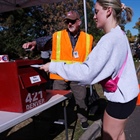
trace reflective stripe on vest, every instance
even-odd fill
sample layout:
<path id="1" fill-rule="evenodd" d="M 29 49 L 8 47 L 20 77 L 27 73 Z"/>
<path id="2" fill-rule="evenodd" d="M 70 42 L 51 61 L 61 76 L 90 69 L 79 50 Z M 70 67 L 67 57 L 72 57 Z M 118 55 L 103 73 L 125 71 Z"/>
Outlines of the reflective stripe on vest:
<path id="1" fill-rule="evenodd" d="M 90 47 L 90 35 L 86 34 L 86 50 L 85 61 L 87 57 L 90 52 L 89 53 Z"/>
<path id="2" fill-rule="evenodd" d="M 61 39 L 61 31 L 60 31 L 58 32 L 57 33 L 57 38 L 56 43 L 57 41 L 56 46 L 57 46 L 56 49 L 57 50 L 56 53 L 56 60 L 60 60 L 60 49 L 61 41 L 60 43 Z"/>

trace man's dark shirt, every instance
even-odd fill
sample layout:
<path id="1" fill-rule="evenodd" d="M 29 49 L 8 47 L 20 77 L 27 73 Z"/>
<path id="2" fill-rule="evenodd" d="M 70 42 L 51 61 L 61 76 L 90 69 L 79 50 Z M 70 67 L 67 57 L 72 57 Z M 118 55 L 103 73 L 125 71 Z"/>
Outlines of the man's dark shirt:
<path id="1" fill-rule="evenodd" d="M 36 39 L 37 45 L 37 49 L 41 51 L 45 51 L 52 50 L 52 35 L 48 36 L 42 37 Z M 74 49 L 75 46 L 79 36 L 80 32 L 79 30 L 78 34 L 74 37 L 67 29 L 70 38 L 73 49 Z"/>

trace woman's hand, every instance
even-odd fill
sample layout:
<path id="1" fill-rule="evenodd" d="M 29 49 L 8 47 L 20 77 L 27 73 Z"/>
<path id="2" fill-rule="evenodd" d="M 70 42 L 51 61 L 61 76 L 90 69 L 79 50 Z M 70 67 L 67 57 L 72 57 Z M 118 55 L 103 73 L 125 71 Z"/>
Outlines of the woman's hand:
<path id="1" fill-rule="evenodd" d="M 48 73 L 49 71 L 49 67 L 50 63 L 51 62 L 47 63 L 41 66 L 40 69 L 43 70 Z"/>

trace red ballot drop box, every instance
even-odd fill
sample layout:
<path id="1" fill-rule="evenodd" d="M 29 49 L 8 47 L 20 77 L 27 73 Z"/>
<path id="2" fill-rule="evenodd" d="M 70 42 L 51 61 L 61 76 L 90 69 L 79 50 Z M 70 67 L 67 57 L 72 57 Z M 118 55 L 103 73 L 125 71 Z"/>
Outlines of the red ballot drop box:
<path id="1" fill-rule="evenodd" d="M 1 111 L 20 112 L 24 112 L 32 109 L 46 102 L 46 82 L 47 82 L 44 76 L 44 71 L 43 71 L 38 68 L 32 66 L 36 65 L 34 66 L 39 65 L 43 63 L 42 60 L 32 60 L 26 59 L 24 60 L 17 60 L 9 62 L 0 63 L 0 109 Z"/>

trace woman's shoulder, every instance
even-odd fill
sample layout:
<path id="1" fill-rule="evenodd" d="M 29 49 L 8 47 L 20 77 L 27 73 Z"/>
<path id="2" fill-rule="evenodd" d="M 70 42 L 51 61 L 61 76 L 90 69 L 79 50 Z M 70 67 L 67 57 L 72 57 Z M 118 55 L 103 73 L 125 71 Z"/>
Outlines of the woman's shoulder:
<path id="1" fill-rule="evenodd" d="M 108 42 L 113 43 L 117 43 L 118 41 L 118 44 L 121 39 L 122 41 L 125 35 L 125 33 L 119 28 L 113 28 L 111 31 L 103 36 L 102 39 L 102 40 L 106 41 L 105 40 Z"/>

